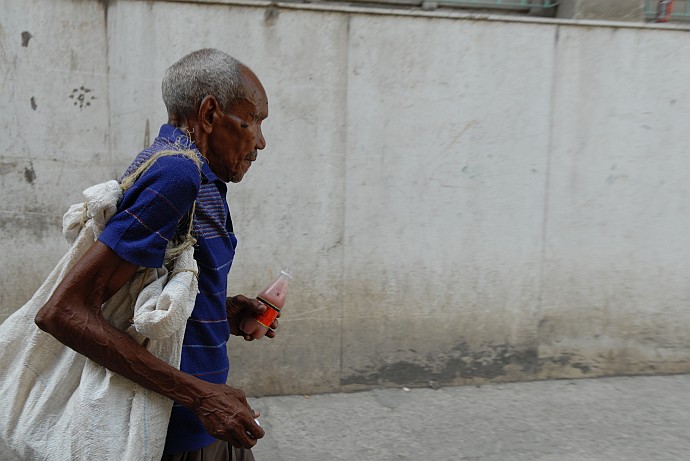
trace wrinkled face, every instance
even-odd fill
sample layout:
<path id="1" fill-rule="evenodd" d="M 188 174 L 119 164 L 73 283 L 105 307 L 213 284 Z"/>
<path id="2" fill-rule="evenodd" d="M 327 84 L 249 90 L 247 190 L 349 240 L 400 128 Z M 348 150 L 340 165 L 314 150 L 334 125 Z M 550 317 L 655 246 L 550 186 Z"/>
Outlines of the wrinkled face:
<path id="1" fill-rule="evenodd" d="M 261 84 L 253 74 L 245 72 L 246 97 L 238 101 L 227 114 L 218 109 L 213 115 L 213 132 L 209 135 L 207 157 L 209 165 L 214 173 L 224 182 L 240 182 L 257 156 L 257 151 L 265 148 L 266 143 L 261 130 L 262 121 L 268 116 L 268 103 L 266 94 Z"/>

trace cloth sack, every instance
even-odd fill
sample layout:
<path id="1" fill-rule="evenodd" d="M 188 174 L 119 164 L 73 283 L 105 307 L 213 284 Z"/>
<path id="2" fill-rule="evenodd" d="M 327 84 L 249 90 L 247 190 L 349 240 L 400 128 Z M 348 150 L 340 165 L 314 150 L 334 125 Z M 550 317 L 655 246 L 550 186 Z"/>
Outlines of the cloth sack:
<path id="1" fill-rule="evenodd" d="M 31 299 L 0 325 L 0 434 L 5 445 L 23 460 L 71 461 L 76 460 L 161 460 L 172 404 L 171 400 L 138 385 L 75 352 L 35 326 L 34 317 L 70 269 L 94 243 L 122 197 L 122 189 L 118 181 L 109 181 L 84 190 L 85 203 L 71 206 L 63 219 L 63 232 L 71 247 Z M 135 277 L 102 306 L 103 314 L 113 326 L 128 333 L 153 354 L 174 367 L 179 368 L 184 330 L 193 308 L 198 289 L 198 268 L 193 256 L 193 247 L 189 245 L 182 250 L 170 248 L 166 254 L 166 264 L 161 269 L 140 268 Z"/>

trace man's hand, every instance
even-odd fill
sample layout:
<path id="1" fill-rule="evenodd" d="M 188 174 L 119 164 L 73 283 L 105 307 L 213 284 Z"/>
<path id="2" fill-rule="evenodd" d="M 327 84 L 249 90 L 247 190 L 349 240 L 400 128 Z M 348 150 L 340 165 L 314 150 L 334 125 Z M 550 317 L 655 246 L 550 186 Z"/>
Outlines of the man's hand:
<path id="1" fill-rule="evenodd" d="M 245 340 L 249 341 L 253 340 L 252 336 L 247 334 L 241 330 L 240 326 L 245 316 L 257 316 L 265 312 L 267 307 L 255 299 L 246 297 L 241 295 L 226 298 L 226 311 L 231 334 L 238 336 L 243 336 Z M 276 335 L 276 329 L 279 327 L 277 318 L 271 325 L 265 336 L 273 339 Z M 277 316 L 280 317 L 280 312 Z"/>
<path id="2" fill-rule="evenodd" d="M 265 434 L 264 430 L 256 423 L 255 418 L 259 417 L 259 413 L 252 410 L 247 401 L 243 391 L 221 384 L 208 383 L 208 389 L 199 396 L 192 411 L 196 414 L 209 434 L 219 439 L 228 441 L 233 447 L 249 449 L 256 445 L 258 439 L 262 438 Z"/>

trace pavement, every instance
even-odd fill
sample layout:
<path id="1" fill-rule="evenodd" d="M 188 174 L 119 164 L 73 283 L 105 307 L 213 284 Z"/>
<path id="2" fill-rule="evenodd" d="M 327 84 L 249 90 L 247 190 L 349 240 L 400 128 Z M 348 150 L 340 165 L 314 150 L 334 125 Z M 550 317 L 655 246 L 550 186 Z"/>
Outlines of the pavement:
<path id="1" fill-rule="evenodd" d="M 387 461 L 411 460 L 420 461 L 590 461 L 690 461 L 690 375 L 626 377 L 584 380 L 561 380 L 434 389 L 385 389 L 346 394 L 330 394 L 307 396 L 280 396 L 249 399 L 251 405 L 262 413 L 260 420 L 267 434 L 253 450 L 257 461 L 337 461 L 342 460 Z"/>

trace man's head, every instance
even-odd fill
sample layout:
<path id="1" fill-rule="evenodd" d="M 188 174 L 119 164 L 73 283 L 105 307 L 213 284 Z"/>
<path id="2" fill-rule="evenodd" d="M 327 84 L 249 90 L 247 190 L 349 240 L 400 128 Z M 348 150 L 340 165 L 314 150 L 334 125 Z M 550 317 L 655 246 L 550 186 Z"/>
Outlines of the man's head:
<path id="1" fill-rule="evenodd" d="M 256 76 L 249 68 L 227 54 L 214 49 L 202 49 L 185 56 L 167 70 L 162 85 L 163 99 L 168 111 L 169 123 L 187 129 L 191 134 L 195 143 L 208 162 L 210 167 L 219 178 L 227 182 L 239 182 L 256 158 L 257 150 L 263 149 L 266 143 L 261 130 L 261 123 L 268 115 L 268 103 L 265 90 Z"/>

